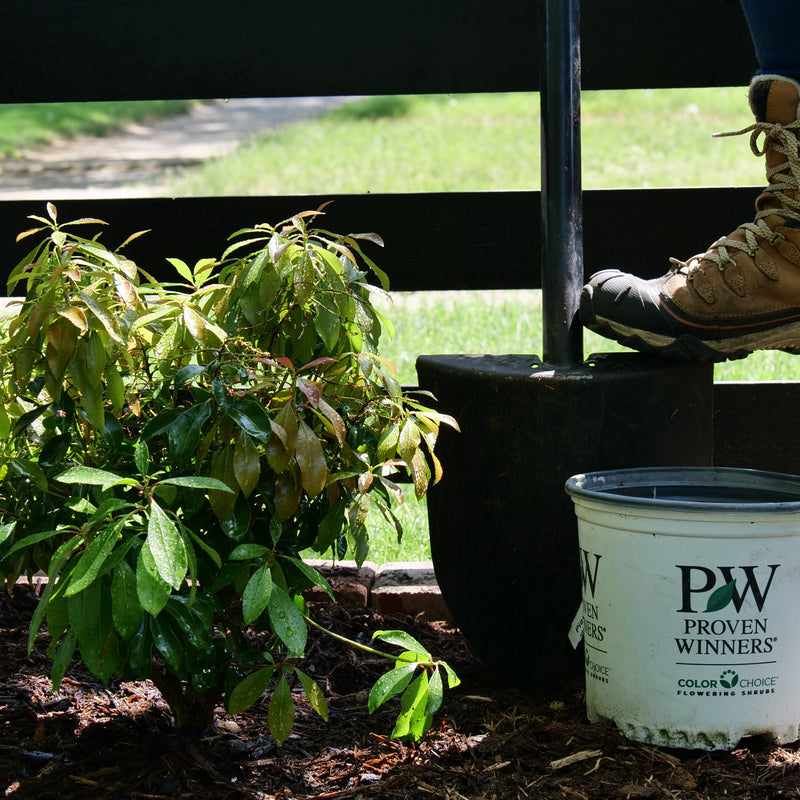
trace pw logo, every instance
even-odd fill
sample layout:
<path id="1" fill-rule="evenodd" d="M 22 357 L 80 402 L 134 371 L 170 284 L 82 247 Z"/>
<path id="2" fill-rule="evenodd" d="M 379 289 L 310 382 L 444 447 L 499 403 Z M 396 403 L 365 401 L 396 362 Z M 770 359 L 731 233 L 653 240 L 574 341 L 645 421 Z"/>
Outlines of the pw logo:
<path id="1" fill-rule="evenodd" d="M 763 611 L 763 606 L 779 564 L 774 564 L 764 568 L 753 566 L 719 566 L 715 569 L 694 565 L 675 565 L 681 572 L 682 607 L 677 611 L 681 613 L 697 613 L 699 609 L 695 607 L 696 600 L 705 600 L 704 614 L 719 611 L 732 604 L 739 613 L 746 598 L 750 594 L 759 611 Z M 762 569 L 769 570 L 768 574 L 756 572 Z M 740 591 L 736 583 L 740 580 L 743 587 Z"/>
<path id="2" fill-rule="evenodd" d="M 599 562 L 602 557 L 601 555 L 590 553 L 588 551 L 581 549 L 580 565 L 582 585 L 585 594 L 587 586 L 592 597 L 594 599 L 597 580 Z M 592 565 L 592 558 L 595 560 Z"/>

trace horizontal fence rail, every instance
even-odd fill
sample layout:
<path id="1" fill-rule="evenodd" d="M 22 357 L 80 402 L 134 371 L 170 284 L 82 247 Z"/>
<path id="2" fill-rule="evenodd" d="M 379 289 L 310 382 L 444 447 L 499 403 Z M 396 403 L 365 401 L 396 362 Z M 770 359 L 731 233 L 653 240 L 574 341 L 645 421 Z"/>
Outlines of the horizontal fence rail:
<path id="1" fill-rule="evenodd" d="M 386 240 L 384 250 L 370 249 L 370 254 L 389 274 L 393 290 L 423 290 L 540 288 L 541 244 L 539 192 L 492 192 L 154 199 L 59 200 L 54 197 L 61 221 L 88 216 L 101 218 L 110 224 L 102 239 L 111 248 L 134 232 L 147 229 L 151 232 L 132 243 L 125 254 L 159 278 L 168 274 L 165 257 L 178 257 L 188 262 L 222 255 L 227 238 L 235 229 L 260 222 L 274 223 L 332 200 L 318 224 L 340 232 L 376 232 Z M 584 254 L 587 273 L 609 266 L 620 266 L 650 278 L 664 273 L 672 256 L 684 259 L 704 250 L 713 239 L 726 234 L 739 221 L 750 219 L 758 188 L 588 190 L 584 194 Z M 0 280 L 4 283 L 11 269 L 31 249 L 31 238 L 15 244 L 16 234 L 32 226 L 25 216 L 46 212 L 42 201 L 0 201 Z"/>
<path id="2" fill-rule="evenodd" d="M 158 99 L 506 91 L 532 91 L 538 87 L 539 8 L 532 0 L 413 0 L 350 0 L 346 3 L 307 0 L 298 8 L 267 0 L 39 0 L 2 4 L 0 34 L 3 68 L 0 72 L 0 102 L 34 102 L 72 100 Z M 658 0 L 591 0 L 581 8 L 583 83 L 584 89 L 747 84 L 756 62 L 738 0 Z"/>
<path id="3" fill-rule="evenodd" d="M 719 382 L 714 385 L 714 461 L 716 465 L 765 470 L 800 475 L 800 449 L 797 445 L 797 436 L 793 431 L 787 432 L 786 420 L 791 420 L 800 404 L 800 381 L 774 381 L 770 382 Z"/>

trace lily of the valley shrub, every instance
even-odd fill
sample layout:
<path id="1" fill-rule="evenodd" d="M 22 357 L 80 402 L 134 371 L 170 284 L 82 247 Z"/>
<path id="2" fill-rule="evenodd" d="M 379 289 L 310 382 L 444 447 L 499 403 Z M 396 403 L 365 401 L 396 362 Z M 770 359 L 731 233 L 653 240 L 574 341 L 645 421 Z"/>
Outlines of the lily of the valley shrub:
<path id="1" fill-rule="evenodd" d="M 264 224 L 236 232 L 222 258 L 189 265 L 171 257 L 176 282 L 159 283 L 121 253 L 132 237 L 114 251 L 74 230 L 103 224 L 90 218 L 61 224 L 51 203 L 46 217 L 32 216 L 37 226 L 19 236 L 43 238 L 11 274 L 8 293 L 25 299 L 0 334 L 0 566 L 10 588 L 19 576 L 42 570 L 49 576 L 30 628 L 30 648 L 45 623 L 56 689 L 76 652 L 96 677 L 153 678 L 183 730 L 203 728 L 220 700 L 236 714 L 269 693 L 269 724 L 279 744 L 290 734 L 293 716 L 292 686 L 299 686 L 322 717 L 328 713 L 322 691 L 301 666 L 311 619 L 301 593 L 314 585 L 330 591 L 324 577 L 302 559 L 305 552 L 368 556 L 368 514 L 382 514 L 403 532 L 392 510 L 403 494 L 393 477 L 406 472 L 420 497 L 441 472 L 433 448 L 441 423 L 454 424 L 402 390 L 376 349 L 385 322 L 370 300 L 387 289 L 385 276 L 360 248 L 364 239 L 381 244 L 375 235 L 341 236 L 311 227 L 319 212 L 305 212 L 275 226 Z M 377 632 L 376 637 L 399 647 L 394 666 L 373 688 L 369 709 L 402 692 L 396 737 L 420 738 L 441 701 L 443 674 L 451 687 L 458 678 L 405 633 Z M 382 288 L 367 283 L 367 269 L 377 276 Z"/>

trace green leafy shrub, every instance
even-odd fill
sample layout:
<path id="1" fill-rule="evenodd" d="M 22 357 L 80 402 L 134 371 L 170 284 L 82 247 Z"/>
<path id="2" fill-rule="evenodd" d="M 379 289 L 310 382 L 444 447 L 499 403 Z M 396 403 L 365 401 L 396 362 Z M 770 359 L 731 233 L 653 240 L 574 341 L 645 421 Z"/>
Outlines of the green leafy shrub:
<path id="1" fill-rule="evenodd" d="M 340 557 L 349 550 L 359 562 L 368 554 L 367 513 L 377 512 L 396 522 L 392 508 L 403 494 L 392 478 L 401 469 L 410 476 L 419 497 L 441 472 L 433 449 L 440 424 L 455 424 L 403 392 L 376 350 L 385 323 L 370 301 L 371 294 L 385 291 L 386 279 L 359 244 L 366 239 L 381 244 L 374 235 L 344 237 L 310 227 L 319 212 L 305 212 L 275 226 L 261 225 L 239 231 L 219 261 L 205 259 L 192 266 L 172 258 L 176 281 L 160 284 L 120 253 L 74 233 L 75 226 L 103 224 L 91 218 L 59 224 L 55 207 L 19 237 L 46 236 L 10 275 L 9 292 L 25 298 L 0 337 L 0 563 L 9 586 L 18 576 L 43 570 L 49 577 L 30 628 L 31 648 L 39 629 L 46 622 L 52 659 L 52 681 L 57 688 L 77 648 L 84 663 L 97 677 L 153 678 L 183 731 L 207 725 L 220 699 L 236 714 L 270 691 L 270 728 L 280 744 L 292 729 L 293 703 L 288 679 L 296 677 L 316 711 L 325 716 L 325 699 L 316 683 L 299 667 L 310 623 L 302 592 L 315 585 L 330 592 L 324 577 L 300 555 L 310 549 Z M 403 691 L 397 736 L 419 738 L 441 700 L 442 670 L 452 686 L 458 679 L 413 640 L 380 635 L 404 651 L 399 655 L 384 654 L 402 670 L 399 681 L 384 680 L 374 692 L 371 707 Z M 365 267 L 376 273 L 384 288 L 367 284 Z"/>

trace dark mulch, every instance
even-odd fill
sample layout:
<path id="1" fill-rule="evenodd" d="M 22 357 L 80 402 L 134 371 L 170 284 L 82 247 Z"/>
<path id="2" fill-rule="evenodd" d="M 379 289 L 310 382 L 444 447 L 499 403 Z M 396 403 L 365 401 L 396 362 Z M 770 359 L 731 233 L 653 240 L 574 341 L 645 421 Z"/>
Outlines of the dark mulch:
<path id="1" fill-rule="evenodd" d="M 544 696 L 528 696 L 492 678 L 475 662 L 457 629 L 407 618 L 387 619 L 369 611 L 319 606 L 315 613 L 326 626 L 351 636 L 369 638 L 374 629 L 404 627 L 460 672 L 464 685 L 449 694 L 433 731 L 417 746 L 404 746 L 386 738 L 393 725 L 392 709 L 369 716 L 365 709 L 365 691 L 386 666 L 326 638 L 313 636 L 306 668 L 317 677 L 327 675 L 331 720 L 324 724 L 308 707 L 300 706 L 294 733 L 281 750 L 276 749 L 267 730 L 266 705 L 260 704 L 234 720 L 219 708 L 214 731 L 195 741 L 182 741 L 173 735 L 167 710 L 150 682 L 113 682 L 106 688 L 78 667 L 70 672 L 57 695 L 50 691 L 47 660 L 39 650 L 26 656 L 27 623 L 36 599 L 22 589 L 12 599 L 0 597 L 0 792 L 11 798 L 189 798 L 215 800 L 223 798 L 357 798 L 476 800 L 531 797 L 540 800 L 622 800 L 626 798 L 678 798 L 690 800 L 800 797 L 800 750 L 755 739 L 731 754 L 665 750 L 629 742 L 610 727 L 588 725 L 583 714 L 582 685 L 571 681 Z"/>

